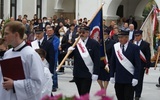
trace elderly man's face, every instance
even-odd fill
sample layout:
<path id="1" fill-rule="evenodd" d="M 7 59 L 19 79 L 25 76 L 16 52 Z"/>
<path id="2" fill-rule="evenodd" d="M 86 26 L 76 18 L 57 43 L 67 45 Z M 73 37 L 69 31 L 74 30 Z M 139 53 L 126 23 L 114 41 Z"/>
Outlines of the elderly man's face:
<path id="1" fill-rule="evenodd" d="M 89 31 L 84 30 L 80 30 L 80 36 L 82 40 L 85 40 L 89 35 Z"/>
<path id="2" fill-rule="evenodd" d="M 134 25 L 130 24 L 129 27 L 130 30 L 134 30 Z"/>
<path id="3" fill-rule="evenodd" d="M 40 33 L 36 33 L 36 36 L 37 40 L 41 40 L 44 36 L 44 33 L 42 32 Z"/>
<path id="4" fill-rule="evenodd" d="M 118 36 L 118 41 L 119 39 L 120 44 L 122 44 L 122 45 L 128 42 L 128 36 L 122 35 L 120 36 Z"/>
<path id="5" fill-rule="evenodd" d="M 49 36 L 49 37 L 53 35 L 54 32 L 53 29 L 49 28 L 48 30 L 47 28 L 46 34 L 47 32 L 47 36 Z"/>

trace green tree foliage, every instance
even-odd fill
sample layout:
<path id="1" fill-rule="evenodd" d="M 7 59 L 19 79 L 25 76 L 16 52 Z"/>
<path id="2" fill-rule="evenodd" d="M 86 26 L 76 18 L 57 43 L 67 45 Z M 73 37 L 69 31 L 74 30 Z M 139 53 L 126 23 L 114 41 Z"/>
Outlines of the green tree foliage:
<path id="1" fill-rule="evenodd" d="M 149 0 L 149 1 L 144 10 L 142 15 L 144 16 L 144 21 L 150 12 L 154 4 L 155 6 L 156 4 L 154 0 Z"/>

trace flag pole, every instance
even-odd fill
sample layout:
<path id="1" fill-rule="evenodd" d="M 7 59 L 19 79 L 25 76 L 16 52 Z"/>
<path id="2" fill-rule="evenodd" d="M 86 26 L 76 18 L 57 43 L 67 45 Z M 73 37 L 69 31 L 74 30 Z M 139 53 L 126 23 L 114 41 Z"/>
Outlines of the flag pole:
<path id="1" fill-rule="evenodd" d="M 72 50 L 69 50 L 59 65 L 56 70 L 56 71 L 60 71 L 59 70 L 62 66 L 65 61 L 72 52 Z M 95 17 L 102 7 L 103 7 L 104 3 L 102 3 L 102 4 L 97 10 L 91 19 L 87 24 L 87 26 L 89 26 Z M 78 37 L 72 46 L 74 48 L 78 42 L 80 38 L 80 36 L 78 36 Z"/>
<path id="2" fill-rule="evenodd" d="M 143 28 L 149 17 L 152 13 L 154 9 L 154 7 L 152 7 L 152 9 L 145 20 L 140 29 L 141 30 Z"/>
<path id="3" fill-rule="evenodd" d="M 154 68 L 154 70 L 156 70 L 158 61 L 159 60 L 160 52 L 158 52 L 156 62 Z"/>

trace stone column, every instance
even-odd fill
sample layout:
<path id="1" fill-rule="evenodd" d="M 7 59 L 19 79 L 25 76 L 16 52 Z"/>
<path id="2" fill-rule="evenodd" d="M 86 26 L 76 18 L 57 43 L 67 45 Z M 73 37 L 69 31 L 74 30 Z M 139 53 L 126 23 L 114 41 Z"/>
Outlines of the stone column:
<path id="1" fill-rule="evenodd" d="M 23 0 L 17 0 L 17 15 L 16 15 L 17 18 L 14 18 L 17 19 L 18 18 L 18 14 L 19 15 L 22 15 L 23 17 L 22 12 L 22 4 Z"/>
<path id="2" fill-rule="evenodd" d="M 49 0 L 42 0 L 42 17 L 47 17 L 47 8 L 48 10 L 47 5 L 47 1 Z"/>
<path id="3" fill-rule="evenodd" d="M 10 0 L 4 0 L 4 9 L 3 13 L 4 11 L 4 15 L 3 19 L 7 19 L 10 18 Z"/>

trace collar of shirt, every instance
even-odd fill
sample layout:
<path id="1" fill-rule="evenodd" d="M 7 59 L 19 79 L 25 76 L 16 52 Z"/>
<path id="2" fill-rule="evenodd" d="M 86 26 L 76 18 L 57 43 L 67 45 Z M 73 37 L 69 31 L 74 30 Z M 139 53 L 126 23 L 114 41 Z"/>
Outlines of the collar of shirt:
<path id="1" fill-rule="evenodd" d="M 128 46 L 128 43 L 130 42 L 128 42 L 124 44 L 124 49 L 126 52 L 126 50 Z M 122 49 L 122 44 L 120 45 L 121 47 Z"/>
<path id="2" fill-rule="evenodd" d="M 88 37 L 84 40 L 83 39 L 85 46 L 88 40 Z"/>
<path id="3" fill-rule="evenodd" d="M 107 38 L 104 40 L 105 42 L 110 40 L 110 38 Z"/>
<path id="4" fill-rule="evenodd" d="M 139 46 L 140 46 L 140 45 L 142 41 L 142 38 L 140 41 L 135 41 L 135 44 Z M 136 43 L 138 42 L 138 44 Z"/>
<path id="5" fill-rule="evenodd" d="M 44 38 L 44 37 L 40 40 L 36 40 L 41 42 L 40 43 L 40 44 L 43 42 Z"/>
<path id="6" fill-rule="evenodd" d="M 47 36 L 47 40 L 49 40 L 54 36 L 52 35 L 53 36 L 48 37 L 50 36 Z"/>
<path id="7" fill-rule="evenodd" d="M 24 40 L 23 42 L 13 49 L 16 51 L 22 47 L 26 44 Z"/>

